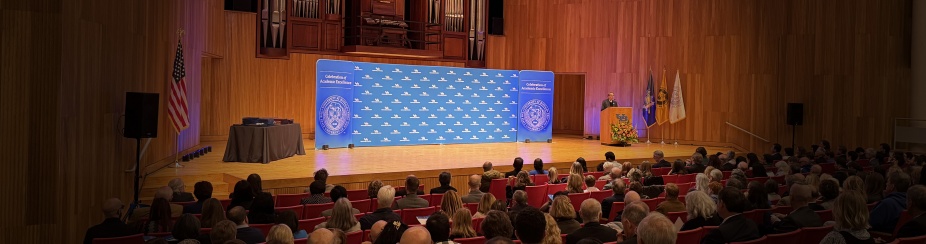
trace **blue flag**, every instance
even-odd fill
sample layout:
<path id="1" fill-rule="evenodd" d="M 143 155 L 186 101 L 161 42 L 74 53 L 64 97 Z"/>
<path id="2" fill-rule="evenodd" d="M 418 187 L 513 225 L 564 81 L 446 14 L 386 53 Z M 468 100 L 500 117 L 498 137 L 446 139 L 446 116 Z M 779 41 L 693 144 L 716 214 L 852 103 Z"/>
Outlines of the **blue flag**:
<path id="1" fill-rule="evenodd" d="M 657 123 L 656 116 L 656 106 L 654 84 L 652 73 L 652 71 L 650 71 L 647 81 L 647 87 L 644 96 L 643 95 L 644 101 L 642 110 L 642 114 L 647 127 L 650 127 Z"/>

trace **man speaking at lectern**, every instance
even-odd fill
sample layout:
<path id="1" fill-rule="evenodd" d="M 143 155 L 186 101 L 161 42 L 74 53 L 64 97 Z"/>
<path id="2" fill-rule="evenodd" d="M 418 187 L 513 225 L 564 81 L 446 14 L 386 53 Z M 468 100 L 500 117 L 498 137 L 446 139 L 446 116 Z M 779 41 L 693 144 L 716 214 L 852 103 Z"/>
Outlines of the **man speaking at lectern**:
<path id="1" fill-rule="evenodd" d="M 616 107 L 618 106 L 616 101 L 614 100 L 614 96 L 613 92 L 609 92 L 608 94 L 608 98 L 602 102 L 601 108 L 601 112 L 602 111 L 610 107 Z"/>

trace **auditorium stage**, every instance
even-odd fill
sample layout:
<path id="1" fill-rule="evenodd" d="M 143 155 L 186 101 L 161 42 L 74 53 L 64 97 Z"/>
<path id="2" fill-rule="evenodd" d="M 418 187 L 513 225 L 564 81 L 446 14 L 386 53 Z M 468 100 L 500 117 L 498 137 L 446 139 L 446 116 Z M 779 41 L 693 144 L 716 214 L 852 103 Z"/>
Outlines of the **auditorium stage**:
<path id="1" fill-rule="evenodd" d="M 525 159 L 525 169 L 531 169 L 534 158 L 542 158 L 546 167 L 555 166 L 563 173 L 568 172 L 568 166 L 579 157 L 584 157 L 590 168 L 603 162 L 605 152 L 612 151 L 620 162 L 628 161 L 638 164 L 645 160 L 652 160 L 653 150 L 662 150 L 668 159 L 689 158 L 698 146 L 692 145 L 669 145 L 637 143 L 629 147 L 619 147 L 600 145 L 598 140 L 587 140 L 576 136 L 554 135 L 554 142 L 432 145 L 377 147 L 364 147 L 349 149 L 313 150 L 314 140 L 305 140 L 306 155 L 298 155 L 266 164 L 222 162 L 226 141 L 205 142 L 200 146 L 213 146 L 213 152 L 185 163 L 183 168 L 164 168 L 148 176 L 144 183 L 142 198 L 149 199 L 157 187 L 165 186 L 170 179 L 180 176 L 185 182 L 187 191 L 192 192 L 195 181 L 207 180 L 214 184 L 217 198 L 224 198 L 238 180 L 245 179 L 252 173 L 258 173 L 263 181 L 263 188 L 276 194 L 285 193 L 300 193 L 309 185 L 313 172 L 324 167 L 330 172 L 329 183 L 342 185 L 350 189 L 364 189 L 371 179 L 381 179 L 387 184 L 400 185 L 408 174 L 416 174 L 429 189 L 437 185 L 437 175 L 442 171 L 450 171 L 453 175 L 452 185 L 464 190 L 467 175 L 481 173 L 481 165 L 487 161 L 492 162 L 499 171 L 510 171 L 513 158 L 519 156 Z M 709 153 L 732 150 L 724 147 L 705 147 Z"/>

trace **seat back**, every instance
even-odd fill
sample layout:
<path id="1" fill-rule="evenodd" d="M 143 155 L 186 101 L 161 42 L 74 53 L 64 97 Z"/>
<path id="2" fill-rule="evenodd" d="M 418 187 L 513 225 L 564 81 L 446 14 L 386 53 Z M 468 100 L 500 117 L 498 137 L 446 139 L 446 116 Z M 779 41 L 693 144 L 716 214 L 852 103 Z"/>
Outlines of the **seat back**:
<path id="1" fill-rule="evenodd" d="M 686 195 L 693 186 L 695 183 L 693 182 L 689 182 L 691 183 L 685 183 L 677 184 L 678 188 L 678 194 L 679 196 Z"/>
<path id="2" fill-rule="evenodd" d="M 654 198 L 655 199 L 643 199 L 642 202 L 643 202 L 648 206 L 650 211 L 654 211 L 658 205 L 658 200 Z"/>
<path id="3" fill-rule="evenodd" d="M 421 208 L 403 209 L 401 213 L 402 220 L 404 224 L 411 225 L 422 225 L 418 220 L 417 216 L 429 216 L 435 212 L 436 207 L 427 207 L 425 208 Z"/>
<path id="4" fill-rule="evenodd" d="M 600 191 L 590 192 L 590 194 L 589 198 L 592 198 L 598 200 L 599 202 L 603 202 L 604 199 L 608 197 L 613 195 L 613 191 L 607 190 L 602 190 L 604 191 Z"/>
<path id="5" fill-rule="evenodd" d="M 120 237 L 106 238 L 94 238 L 92 241 L 93 244 L 144 244 L 145 242 L 143 238 L 143 234 L 137 234 L 133 235 Z"/>
<path id="6" fill-rule="evenodd" d="M 821 167 L 821 172 L 827 174 L 833 174 L 835 171 L 835 163 L 822 163 L 818 165 Z"/>
<path id="7" fill-rule="evenodd" d="M 790 232 L 778 234 L 767 234 L 768 240 L 767 238 L 767 243 L 773 244 L 786 243 L 800 243 L 801 241 L 802 229 L 797 229 L 797 230 Z"/>
<path id="8" fill-rule="evenodd" d="M 761 226 L 763 223 L 763 216 L 760 214 L 764 213 L 754 209 L 752 210 L 748 211 L 747 211 L 743 213 L 744 217 L 753 221 L 756 225 Z"/>
<path id="9" fill-rule="evenodd" d="M 298 221 L 298 228 L 302 230 L 305 230 L 310 233 L 314 230 L 317 225 L 326 221 L 326 217 L 320 217 L 316 218 L 308 219 L 303 219 Z"/>
<path id="10" fill-rule="evenodd" d="M 572 193 L 567 195 L 569 199 L 575 210 L 576 211 L 578 212 L 580 208 L 582 201 L 584 201 L 589 198 L 590 194 L 591 193 Z"/>
<path id="11" fill-rule="evenodd" d="M 353 201 L 365 199 L 369 199 L 368 191 L 364 189 L 360 189 L 362 190 L 349 190 L 347 191 L 347 195 L 348 199 Z"/>
<path id="12" fill-rule="evenodd" d="M 723 177 L 723 179 L 729 179 L 731 177 L 732 173 L 732 171 L 722 171 Z"/>
<path id="13" fill-rule="evenodd" d="M 895 240 L 892 244 L 919 244 L 926 243 L 926 234 L 922 236 L 905 238 L 899 238 Z"/>
<path id="14" fill-rule="evenodd" d="M 757 181 L 762 184 L 763 184 L 770 178 L 768 177 L 754 177 L 756 178 L 748 179 L 748 181 Z"/>
<path id="15" fill-rule="evenodd" d="M 678 179 L 677 183 L 690 183 L 695 181 L 696 177 L 697 174 L 687 174 L 683 175 L 680 175 Z"/>
<path id="16" fill-rule="evenodd" d="M 760 237 L 760 238 L 748 241 L 738 242 L 731 242 L 731 244 L 762 244 L 766 243 L 766 241 L 767 237 L 765 236 Z"/>
<path id="17" fill-rule="evenodd" d="M 669 171 L 671 171 L 671 167 L 664 167 L 660 168 L 653 168 L 652 171 L 653 175 L 658 176 L 662 176 L 668 174 Z"/>
<path id="18" fill-rule="evenodd" d="M 303 219 L 307 219 L 321 217 L 321 212 L 333 208 L 334 203 L 332 202 L 333 203 L 315 204 L 306 204 L 305 207 L 304 212 Z"/>
<path id="19" fill-rule="evenodd" d="M 304 206 L 302 205 L 295 205 L 297 206 L 281 207 L 276 207 L 274 212 L 276 213 L 280 213 L 291 210 L 295 212 L 297 218 L 301 218 L 304 214 Z"/>
<path id="20" fill-rule="evenodd" d="M 819 243 L 834 227 L 825 225 L 820 227 L 806 227 L 802 228 L 801 240 L 806 243 Z"/>
<path id="21" fill-rule="evenodd" d="M 898 233 L 902 226 L 904 225 L 911 220 L 912 217 L 910 215 L 907 210 L 903 210 L 898 220 L 898 221 L 893 232 L 893 236 L 897 236 Z"/>
<path id="22" fill-rule="evenodd" d="M 778 213 L 786 215 L 791 214 L 789 213 L 793 211 L 793 208 L 790 206 L 776 206 L 771 210 L 775 213 Z"/>
<path id="23" fill-rule="evenodd" d="M 614 202 L 613 201 L 612 206 L 610 211 L 606 217 L 609 222 L 613 220 L 614 220 L 615 216 L 616 218 L 618 213 L 623 211 L 624 206 L 624 202 Z"/>
<path id="24" fill-rule="evenodd" d="M 430 199 L 429 202 L 430 203 L 429 206 L 440 206 L 442 203 L 443 198 L 444 194 L 432 194 Z"/>
<path id="25" fill-rule="evenodd" d="M 547 196 L 547 185 L 542 185 L 538 186 L 526 186 L 525 191 L 527 193 L 528 201 L 528 205 L 529 205 L 535 208 L 539 208 L 546 202 Z"/>
<path id="26" fill-rule="evenodd" d="M 500 179 L 492 179 L 489 190 L 489 193 L 493 195 L 497 200 L 505 200 L 507 199 L 506 192 L 506 187 L 508 180 L 507 178 L 504 178 Z"/>
<path id="27" fill-rule="evenodd" d="M 548 175 L 544 174 L 539 174 L 531 176 L 533 181 L 535 185 L 544 185 L 548 184 L 549 180 L 549 179 Z"/>
<path id="28" fill-rule="evenodd" d="M 363 241 L 363 231 L 358 230 L 358 231 L 351 232 L 346 234 L 347 244 L 361 244 Z"/>
<path id="29" fill-rule="evenodd" d="M 832 210 L 822 210 L 820 211 L 815 211 L 820 218 L 823 222 L 829 221 L 833 221 L 834 219 L 833 215 Z"/>
<path id="30" fill-rule="evenodd" d="M 476 218 L 472 219 L 472 226 L 474 230 L 476 233 L 481 235 L 482 234 L 481 223 L 483 222 L 484 218 Z"/>
<path id="31" fill-rule="evenodd" d="M 702 228 L 698 228 L 685 231 L 680 231 L 677 233 L 676 244 L 699 244 L 702 236 Z"/>
<path id="32" fill-rule="evenodd" d="M 780 175 L 782 176 L 777 176 L 769 177 L 769 179 L 775 180 L 776 183 L 780 185 L 785 185 L 784 175 Z"/>
<path id="33" fill-rule="evenodd" d="M 292 206 L 301 205 L 301 199 L 305 198 L 309 196 L 309 193 L 302 193 L 298 194 L 281 194 L 277 195 L 277 198 L 275 202 L 275 206 L 278 207 L 288 207 Z"/>
<path id="34" fill-rule="evenodd" d="M 301 238 L 299 239 L 294 239 L 294 244 L 308 244 L 307 238 Z"/>
<path id="35" fill-rule="evenodd" d="M 232 199 L 224 199 L 220 200 L 220 202 L 223 207 L 223 209 L 228 209 L 229 204 L 230 206 L 231 200 Z"/>
<path id="36" fill-rule="evenodd" d="M 370 212 L 375 211 L 375 209 L 371 209 L 372 207 L 372 201 L 369 199 L 364 199 L 362 200 L 350 201 L 352 207 L 360 211 L 361 212 Z"/>
<path id="37" fill-rule="evenodd" d="M 688 214 L 687 211 L 681 211 L 679 212 L 671 212 L 667 213 L 667 215 L 668 219 L 674 223 L 679 220 L 684 223 L 685 222 L 687 222 L 687 218 Z"/>
<path id="38" fill-rule="evenodd" d="M 455 242 L 461 244 L 481 244 L 485 243 L 486 239 L 482 236 L 477 236 L 479 237 L 467 238 L 459 238 L 452 240 Z"/>
<path id="39" fill-rule="evenodd" d="M 560 191 L 564 191 L 566 189 L 566 185 L 565 183 L 562 183 L 558 184 L 548 184 L 547 193 L 548 194 L 553 194 Z"/>
<path id="40" fill-rule="evenodd" d="M 478 203 L 465 203 L 464 206 L 465 207 L 470 210 L 471 214 L 475 214 L 477 211 L 478 207 Z"/>
<path id="41" fill-rule="evenodd" d="M 678 181 L 679 175 L 663 175 L 662 177 L 665 184 L 672 183 L 678 183 Z"/>

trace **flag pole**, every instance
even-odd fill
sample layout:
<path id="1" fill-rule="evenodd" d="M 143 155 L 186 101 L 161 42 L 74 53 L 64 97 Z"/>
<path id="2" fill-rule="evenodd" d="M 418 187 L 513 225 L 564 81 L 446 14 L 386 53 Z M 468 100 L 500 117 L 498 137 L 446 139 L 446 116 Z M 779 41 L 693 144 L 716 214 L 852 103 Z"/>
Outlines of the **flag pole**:
<path id="1" fill-rule="evenodd" d="M 183 168 L 184 166 L 180 163 L 179 159 L 179 155 L 182 151 L 180 147 L 181 147 L 179 142 L 180 138 L 180 132 L 179 130 L 175 130 L 177 136 L 175 140 L 176 149 L 174 164 L 170 165 L 170 168 Z M 178 41 L 183 39 L 182 38 L 184 33 L 184 31 L 181 27 L 177 32 L 178 36 Z"/>

